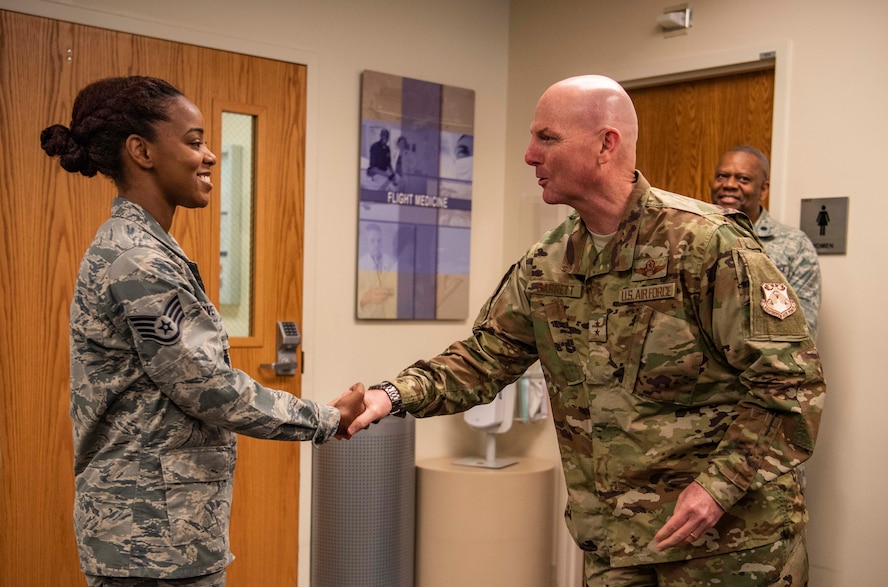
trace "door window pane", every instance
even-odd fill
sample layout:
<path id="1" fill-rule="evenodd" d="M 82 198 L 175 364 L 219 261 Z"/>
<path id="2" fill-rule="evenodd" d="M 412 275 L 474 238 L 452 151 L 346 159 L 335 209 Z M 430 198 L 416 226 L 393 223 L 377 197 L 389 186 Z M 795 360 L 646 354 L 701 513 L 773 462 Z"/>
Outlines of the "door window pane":
<path id="1" fill-rule="evenodd" d="M 222 112 L 222 127 L 220 219 L 220 310 L 226 329 L 231 337 L 247 337 L 253 334 L 252 322 L 253 314 L 252 257 L 253 245 L 253 197 L 255 121 L 252 115 L 229 112 Z"/>

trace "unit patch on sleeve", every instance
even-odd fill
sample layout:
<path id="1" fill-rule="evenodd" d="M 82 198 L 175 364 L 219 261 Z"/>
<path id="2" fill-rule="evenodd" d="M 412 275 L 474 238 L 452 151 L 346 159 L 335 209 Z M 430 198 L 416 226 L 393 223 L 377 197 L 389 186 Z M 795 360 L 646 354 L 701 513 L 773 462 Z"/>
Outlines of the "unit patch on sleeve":
<path id="1" fill-rule="evenodd" d="M 761 287 L 763 292 L 763 298 L 761 302 L 761 306 L 765 312 L 782 320 L 794 313 L 796 309 L 796 303 L 789 297 L 786 284 L 778 283 L 763 283 Z"/>
<path id="2" fill-rule="evenodd" d="M 176 343 L 182 334 L 180 329 L 184 314 L 178 294 L 174 292 L 170 297 L 159 316 L 128 316 L 129 323 L 142 339 L 149 340 L 164 345 Z"/>

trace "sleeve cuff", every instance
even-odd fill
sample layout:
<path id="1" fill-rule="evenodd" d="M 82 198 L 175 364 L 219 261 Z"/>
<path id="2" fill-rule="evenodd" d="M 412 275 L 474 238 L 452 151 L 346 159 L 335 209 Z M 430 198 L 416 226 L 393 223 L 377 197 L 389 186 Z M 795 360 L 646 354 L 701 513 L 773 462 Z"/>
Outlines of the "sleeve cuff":
<path id="1" fill-rule="evenodd" d="M 402 380 L 399 378 L 390 381 L 398 390 L 401 396 L 402 410 L 408 411 L 406 407 L 419 402 L 424 398 L 420 390 L 415 388 L 415 383 L 410 380 Z"/>
<path id="2" fill-rule="evenodd" d="M 318 426 L 312 441 L 314 445 L 321 445 L 333 438 L 338 428 L 340 420 L 340 414 L 339 410 L 330 406 L 318 404 Z"/>
<path id="3" fill-rule="evenodd" d="M 724 511 L 726 512 L 744 496 L 745 492 L 729 481 L 717 471 L 715 465 L 710 465 L 709 469 L 698 476 L 695 481 L 705 489 Z"/>

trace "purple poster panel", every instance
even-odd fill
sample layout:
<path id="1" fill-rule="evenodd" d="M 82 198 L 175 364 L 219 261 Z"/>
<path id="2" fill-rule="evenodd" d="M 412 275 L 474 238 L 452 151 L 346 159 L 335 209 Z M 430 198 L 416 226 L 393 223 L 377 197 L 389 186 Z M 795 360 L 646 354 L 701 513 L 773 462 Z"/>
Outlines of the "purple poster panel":
<path id="1" fill-rule="evenodd" d="M 362 75 L 362 102 L 360 156 L 360 197 L 357 274 L 356 316 L 361 319 L 433 320 L 465 319 L 468 315 L 468 290 L 473 159 L 474 91 L 376 72 L 366 71 Z"/>

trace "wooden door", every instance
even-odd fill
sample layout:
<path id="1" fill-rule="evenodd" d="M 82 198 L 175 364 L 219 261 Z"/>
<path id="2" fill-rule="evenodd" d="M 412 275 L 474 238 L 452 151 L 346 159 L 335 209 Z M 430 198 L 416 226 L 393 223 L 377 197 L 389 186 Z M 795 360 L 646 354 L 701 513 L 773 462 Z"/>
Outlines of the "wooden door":
<path id="1" fill-rule="evenodd" d="M 709 187 L 717 164 L 724 151 L 739 144 L 747 144 L 757 147 L 769 158 L 771 149 L 774 90 L 774 73 L 772 69 L 645 87 L 636 87 L 628 90 L 635 104 L 639 120 L 639 131 L 637 167 L 654 186 L 709 202 Z"/>
<path id="2" fill-rule="evenodd" d="M 141 74 L 164 78 L 179 88 L 203 110 L 210 148 L 219 155 L 222 111 L 249 113 L 255 123 L 254 168 L 253 306 L 252 332 L 232 340 L 232 362 L 268 386 L 300 394 L 300 376 L 278 377 L 257 365 L 275 361 L 275 320 L 301 321 L 303 246 L 304 135 L 306 74 L 304 66 L 202 48 L 8 12 L 0 12 L 0 268 L 0 585 L 62 587 L 86 584 L 79 571 L 71 517 L 73 500 L 72 437 L 69 417 L 68 352 L 68 311 L 79 261 L 99 225 L 108 217 L 114 191 L 110 181 L 66 173 L 39 148 L 39 132 L 52 123 L 68 124 L 76 91 L 94 79 L 115 75 Z M 299 444 L 240 438 L 230 538 L 236 560 L 229 568 L 229 587 L 297 585 Z M 199 265 L 209 293 L 218 307 L 220 263 L 218 187 L 220 183 L 219 166 L 214 171 L 215 197 L 206 210 L 179 210 L 171 232 Z"/>

